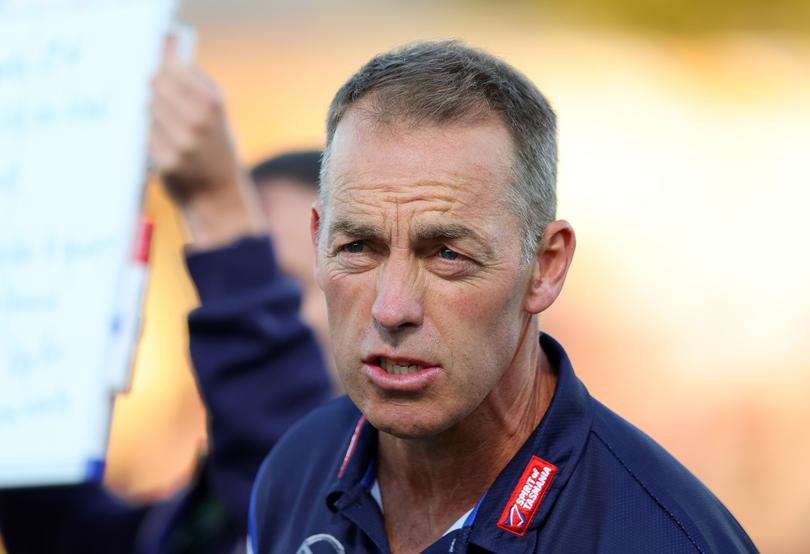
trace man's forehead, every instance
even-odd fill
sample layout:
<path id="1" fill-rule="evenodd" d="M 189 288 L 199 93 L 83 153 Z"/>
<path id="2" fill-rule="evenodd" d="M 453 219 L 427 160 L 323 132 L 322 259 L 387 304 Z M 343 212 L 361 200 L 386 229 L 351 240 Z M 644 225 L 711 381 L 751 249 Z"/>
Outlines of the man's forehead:
<path id="1" fill-rule="evenodd" d="M 445 179 L 462 179 L 466 176 L 479 176 L 491 182 L 510 178 L 515 156 L 514 144 L 508 129 L 495 114 L 445 123 L 404 119 L 378 119 L 360 107 L 351 107 L 340 122 L 329 148 L 328 179 L 331 187 L 366 178 L 370 179 L 409 175 L 413 180 L 426 181 Z"/>
<path id="2" fill-rule="evenodd" d="M 408 234 L 415 242 L 436 240 L 441 241 L 464 239 L 484 240 L 482 234 L 475 227 L 461 222 L 449 221 L 417 221 L 408 226 Z M 333 218 L 329 226 L 330 233 L 340 233 L 356 237 L 369 238 L 384 237 L 391 233 L 386 226 L 376 219 L 367 219 L 347 214 L 340 214 Z"/>
<path id="3" fill-rule="evenodd" d="M 412 182 L 406 177 L 400 180 L 371 179 L 367 182 L 347 181 L 336 186 L 329 200 L 328 216 L 330 229 L 345 230 L 362 225 L 379 229 L 378 235 L 395 230 L 399 233 L 406 232 L 418 239 L 437 232 L 439 226 L 447 239 L 461 238 L 465 235 L 473 235 L 467 229 L 478 230 L 478 235 L 486 235 L 487 228 L 506 225 L 505 215 L 511 212 L 510 204 L 501 187 L 469 179 Z"/>

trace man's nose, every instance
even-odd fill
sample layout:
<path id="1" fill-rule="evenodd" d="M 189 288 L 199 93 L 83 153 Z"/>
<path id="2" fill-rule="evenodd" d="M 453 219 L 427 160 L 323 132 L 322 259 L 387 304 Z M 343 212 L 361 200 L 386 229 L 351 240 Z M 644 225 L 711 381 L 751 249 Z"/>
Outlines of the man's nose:
<path id="1" fill-rule="evenodd" d="M 372 309 L 372 316 L 379 325 L 390 332 L 394 332 L 420 326 L 423 321 L 424 313 L 422 303 L 422 297 L 417 280 L 417 272 L 413 263 L 405 258 L 405 253 L 393 253 L 382 267 L 377 286 L 377 293 Z"/>

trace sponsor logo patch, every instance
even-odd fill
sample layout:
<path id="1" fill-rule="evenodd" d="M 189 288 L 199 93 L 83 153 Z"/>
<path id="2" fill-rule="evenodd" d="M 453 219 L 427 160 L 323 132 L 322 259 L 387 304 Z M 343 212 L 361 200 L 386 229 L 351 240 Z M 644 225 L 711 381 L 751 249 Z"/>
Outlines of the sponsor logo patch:
<path id="1" fill-rule="evenodd" d="M 519 536 L 523 536 L 551 484 L 553 478 L 557 471 L 557 467 L 552 464 L 541 459 L 536 456 L 532 456 L 503 511 L 498 523 L 498 527 Z"/>

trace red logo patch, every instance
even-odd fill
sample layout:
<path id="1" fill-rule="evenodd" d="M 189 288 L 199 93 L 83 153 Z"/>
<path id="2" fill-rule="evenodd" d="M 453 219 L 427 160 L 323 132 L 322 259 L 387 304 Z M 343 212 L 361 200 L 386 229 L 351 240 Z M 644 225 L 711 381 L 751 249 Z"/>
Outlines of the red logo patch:
<path id="1" fill-rule="evenodd" d="M 503 511 L 498 523 L 498 527 L 519 536 L 523 536 L 538 508 L 549 488 L 552 480 L 557 471 L 557 467 L 535 456 L 532 456 Z"/>

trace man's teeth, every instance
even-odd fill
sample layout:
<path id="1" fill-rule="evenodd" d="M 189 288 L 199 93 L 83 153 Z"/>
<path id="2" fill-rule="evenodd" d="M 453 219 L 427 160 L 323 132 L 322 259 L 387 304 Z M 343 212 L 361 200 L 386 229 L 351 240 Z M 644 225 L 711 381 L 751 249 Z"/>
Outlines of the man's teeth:
<path id="1" fill-rule="evenodd" d="M 423 368 L 418 365 L 413 365 L 403 364 L 385 359 L 380 359 L 380 367 L 389 374 L 400 375 L 404 375 L 417 372 Z"/>

